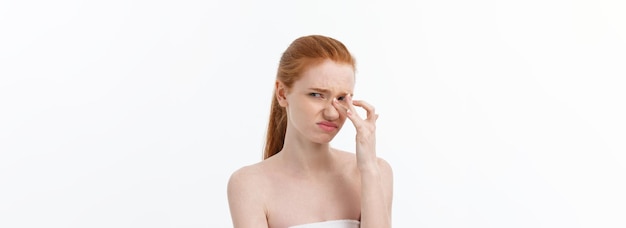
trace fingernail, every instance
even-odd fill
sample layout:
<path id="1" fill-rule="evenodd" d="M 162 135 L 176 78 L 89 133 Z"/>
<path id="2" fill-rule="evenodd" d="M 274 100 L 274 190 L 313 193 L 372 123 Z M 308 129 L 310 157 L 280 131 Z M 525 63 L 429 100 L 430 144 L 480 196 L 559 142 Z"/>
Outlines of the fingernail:
<path id="1" fill-rule="evenodd" d="M 349 110 L 346 111 L 346 112 L 348 116 L 351 116 L 352 114 L 353 113 Z"/>

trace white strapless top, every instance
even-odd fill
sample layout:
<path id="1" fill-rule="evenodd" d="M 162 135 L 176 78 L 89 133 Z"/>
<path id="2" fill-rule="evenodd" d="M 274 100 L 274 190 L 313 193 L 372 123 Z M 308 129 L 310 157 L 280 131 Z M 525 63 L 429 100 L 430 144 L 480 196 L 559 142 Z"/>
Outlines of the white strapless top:
<path id="1" fill-rule="evenodd" d="M 329 221 L 319 222 L 292 226 L 289 228 L 359 228 L 360 226 L 360 222 L 355 220 L 333 220 Z"/>

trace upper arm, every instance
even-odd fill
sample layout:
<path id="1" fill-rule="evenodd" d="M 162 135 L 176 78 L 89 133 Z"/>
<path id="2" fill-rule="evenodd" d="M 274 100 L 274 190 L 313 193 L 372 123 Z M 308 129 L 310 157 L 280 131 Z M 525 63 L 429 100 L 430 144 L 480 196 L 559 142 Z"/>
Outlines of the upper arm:
<path id="1" fill-rule="evenodd" d="M 249 167 L 245 167 L 234 172 L 231 176 L 229 180 L 227 189 L 228 199 L 233 226 L 235 228 L 268 228 L 263 197 L 260 186 L 262 182 L 253 172 Z"/>
<path id="2" fill-rule="evenodd" d="M 389 212 L 391 213 L 393 197 L 393 171 L 389 163 L 385 160 L 379 157 L 378 162 L 379 169 L 381 173 L 381 180 L 383 187 L 383 192 L 388 208 Z"/>

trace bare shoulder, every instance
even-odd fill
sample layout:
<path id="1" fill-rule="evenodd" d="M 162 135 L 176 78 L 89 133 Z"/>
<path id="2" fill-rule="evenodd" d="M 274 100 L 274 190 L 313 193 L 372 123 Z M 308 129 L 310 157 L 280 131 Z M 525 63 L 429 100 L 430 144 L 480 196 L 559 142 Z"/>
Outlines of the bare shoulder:
<path id="1" fill-rule="evenodd" d="M 242 167 L 232 173 L 229 179 L 228 186 L 228 195 L 234 194 L 239 195 L 244 194 L 250 190 L 259 189 L 264 183 L 265 174 L 263 174 L 263 170 L 261 162 L 255 164 Z"/>
<path id="2" fill-rule="evenodd" d="M 233 172 L 230 177 L 228 182 L 227 191 L 228 198 L 231 215 L 234 227 L 267 227 L 265 199 L 264 189 L 266 189 L 266 179 L 260 162 L 256 164 L 243 167 Z"/>
<path id="3" fill-rule="evenodd" d="M 386 178 L 392 179 L 393 175 L 393 171 L 392 167 L 389 162 L 388 162 L 384 159 L 380 157 L 377 157 L 377 164 L 380 171 L 383 177 Z M 336 150 L 338 151 L 343 162 L 347 165 L 351 165 L 352 167 L 356 168 L 356 157 L 355 153 L 340 150 Z"/>
<path id="4" fill-rule="evenodd" d="M 380 171 L 381 171 L 384 176 L 392 177 L 393 175 L 393 170 L 390 164 L 384 159 L 380 157 L 378 157 L 378 166 Z"/>
<path id="5" fill-rule="evenodd" d="M 393 184 L 394 180 L 393 175 L 393 170 L 390 164 L 384 159 L 379 157 L 378 160 L 378 165 L 380 173 L 380 175 L 384 188 L 384 194 L 387 201 L 388 206 L 390 212 L 391 210 L 393 198 Z"/>

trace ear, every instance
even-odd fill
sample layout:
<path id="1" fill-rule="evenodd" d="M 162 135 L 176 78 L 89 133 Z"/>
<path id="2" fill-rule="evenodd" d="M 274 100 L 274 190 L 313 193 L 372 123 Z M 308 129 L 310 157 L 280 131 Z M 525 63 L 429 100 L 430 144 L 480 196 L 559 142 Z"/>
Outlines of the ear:
<path id="1" fill-rule="evenodd" d="M 287 107 L 288 104 L 286 98 L 287 92 L 287 88 L 285 85 L 285 84 L 278 80 L 276 80 L 275 87 L 275 95 L 278 102 L 281 107 Z"/>

